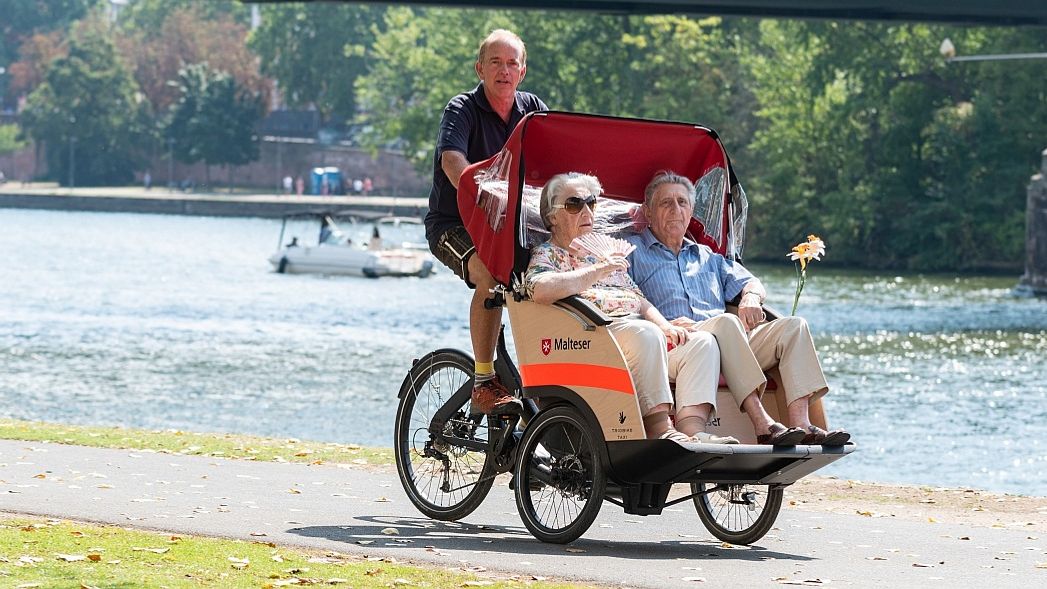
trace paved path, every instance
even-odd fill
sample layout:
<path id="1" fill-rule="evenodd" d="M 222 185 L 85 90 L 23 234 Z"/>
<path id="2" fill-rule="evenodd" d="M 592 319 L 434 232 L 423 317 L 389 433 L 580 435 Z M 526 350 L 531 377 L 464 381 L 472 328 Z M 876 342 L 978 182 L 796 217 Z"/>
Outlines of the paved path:
<path id="1" fill-rule="evenodd" d="M 983 528 L 784 510 L 771 533 L 752 548 L 723 546 L 705 531 L 689 503 L 679 504 L 657 517 L 626 516 L 615 505 L 605 504 L 596 522 L 584 537 L 568 546 L 545 545 L 531 538 L 521 524 L 510 491 L 500 483 L 477 512 L 458 525 L 421 518 L 402 492 L 394 470 L 347 466 L 268 463 L 0 440 L 0 511 L 43 515 L 194 534 L 264 540 L 343 552 L 384 556 L 447 567 L 480 566 L 508 573 L 557 577 L 606 585 L 655 588 L 705 586 L 755 588 L 794 584 L 839 587 L 1047 587 L 1047 570 L 1036 566 L 1047 561 L 1047 539 L 1020 530 Z M 399 536 L 382 535 L 386 527 L 397 528 Z"/>

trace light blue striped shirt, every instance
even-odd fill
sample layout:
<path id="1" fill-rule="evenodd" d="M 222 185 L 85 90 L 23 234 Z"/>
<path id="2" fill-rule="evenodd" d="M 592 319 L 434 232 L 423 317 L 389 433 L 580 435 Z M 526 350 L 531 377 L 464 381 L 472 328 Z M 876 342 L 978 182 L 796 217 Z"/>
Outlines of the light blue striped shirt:
<path id="1" fill-rule="evenodd" d="M 649 228 L 626 239 L 637 247 L 629 256 L 629 273 L 648 300 L 669 320 L 681 317 L 688 317 L 696 321 L 702 321 L 725 312 L 725 304 L 736 297 L 748 282 L 755 279 L 751 273 L 740 264 L 729 261 L 706 246 L 686 239 L 678 256 L 657 240 Z"/>

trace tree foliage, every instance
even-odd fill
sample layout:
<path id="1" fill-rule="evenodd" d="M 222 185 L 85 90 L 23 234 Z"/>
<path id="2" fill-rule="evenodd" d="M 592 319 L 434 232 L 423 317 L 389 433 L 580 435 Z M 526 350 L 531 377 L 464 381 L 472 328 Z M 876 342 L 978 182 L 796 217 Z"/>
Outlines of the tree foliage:
<path id="1" fill-rule="evenodd" d="M 761 25 L 760 49 L 747 57 L 764 125 L 756 134 L 751 148 L 760 164 L 755 170 L 754 254 L 771 258 L 807 233 L 816 232 L 830 242 L 834 261 L 876 267 L 923 269 L 978 268 L 1016 263 L 1023 249 L 1024 187 L 1036 166 L 1047 129 L 1047 103 L 1041 63 L 990 62 L 978 65 L 945 64 L 937 50 L 942 39 L 949 36 L 968 54 L 1026 51 L 1047 46 L 1047 33 L 1035 30 L 960 29 L 925 25 L 906 25 L 766 22 Z"/>
<path id="2" fill-rule="evenodd" d="M 352 119 L 356 112 L 355 79 L 367 71 L 367 53 L 374 41 L 374 24 L 380 19 L 383 9 L 367 6 L 332 3 L 311 3 L 307 4 L 279 4 L 262 6 L 263 19 L 260 27 L 251 34 L 250 47 L 262 57 L 263 72 L 277 80 L 284 100 L 292 107 L 312 107 L 320 112 L 325 121 L 342 123 Z"/>
<path id="3" fill-rule="evenodd" d="M 100 23 L 88 21 L 77 26 L 70 37 L 67 55 L 56 59 L 49 66 L 43 83 L 30 95 L 22 115 L 22 124 L 26 132 L 37 141 L 45 144 L 49 171 L 65 185 L 70 181 L 68 170 L 74 169 L 76 185 L 122 184 L 131 180 L 134 172 L 141 164 L 140 149 L 148 138 L 148 105 Z M 70 156 L 75 162 L 70 168 Z"/>
<path id="4" fill-rule="evenodd" d="M 147 23 L 156 22 L 155 26 L 126 27 L 117 42 L 134 67 L 135 77 L 157 113 L 165 113 L 179 98 L 179 71 L 188 64 L 207 63 L 213 71 L 225 71 L 242 87 L 265 98 L 269 96 L 271 83 L 260 74 L 259 58 L 246 47 L 247 27 L 234 19 L 226 3 L 208 4 L 180 2 L 171 4 L 145 1 L 131 6 L 140 9 L 154 7 L 148 12 L 131 14 L 125 25 L 143 20 Z M 220 12 L 213 6 L 227 8 Z"/>
<path id="5" fill-rule="evenodd" d="M 174 156 L 184 163 L 204 162 L 208 165 L 241 165 L 258 159 L 259 149 L 254 129 L 262 113 L 260 97 L 241 88 L 231 76 L 224 72 L 215 72 L 206 64 L 193 64 L 180 71 L 180 99 L 172 108 L 171 119 L 167 129 L 167 137 L 174 140 Z"/>
<path id="6" fill-rule="evenodd" d="M 0 124 L 0 155 L 6 155 L 17 151 L 25 146 L 25 142 L 20 137 L 21 131 L 17 125 L 11 124 Z"/>
<path id="7" fill-rule="evenodd" d="M 71 24 L 86 15 L 90 6 L 97 3 L 96 0 L 4 0 L 0 5 L 0 66 L 11 71 L 13 78 L 15 68 L 9 67 L 20 60 L 20 50 L 25 42 L 36 35 L 59 31 L 63 32 Z M 21 94 L 9 86 L 11 78 L 0 74 L 0 98 L 9 102 Z M 27 89 L 35 88 L 35 84 Z"/>

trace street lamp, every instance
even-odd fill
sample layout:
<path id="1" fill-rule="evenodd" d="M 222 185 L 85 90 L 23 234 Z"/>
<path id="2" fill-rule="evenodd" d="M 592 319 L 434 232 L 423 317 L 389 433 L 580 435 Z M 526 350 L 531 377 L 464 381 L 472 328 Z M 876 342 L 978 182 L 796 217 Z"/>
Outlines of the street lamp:
<path id="1" fill-rule="evenodd" d="M 945 63 L 958 62 L 989 61 L 1018 60 L 1029 59 L 1047 59 L 1047 53 L 1024 53 L 1002 54 L 990 54 L 963 56 L 956 57 L 956 49 L 950 39 L 946 38 L 941 44 L 939 49 L 941 54 L 945 59 Z"/>
<path id="2" fill-rule="evenodd" d="M 168 183 L 167 183 L 169 190 L 173 189 L 175 185 L 173 178 L 173 146 L 175 141 L 173 137 L 167 137 L 166 141 L 168 149 L 168 153 L 167 157 L 168 161 Z"/>
<path id="3" fill-rule="evenodd" d="M 69 143 L 69 188 L 75 188 L 75 145 L 77 141 L 77 137 L 71 136 Z"/>

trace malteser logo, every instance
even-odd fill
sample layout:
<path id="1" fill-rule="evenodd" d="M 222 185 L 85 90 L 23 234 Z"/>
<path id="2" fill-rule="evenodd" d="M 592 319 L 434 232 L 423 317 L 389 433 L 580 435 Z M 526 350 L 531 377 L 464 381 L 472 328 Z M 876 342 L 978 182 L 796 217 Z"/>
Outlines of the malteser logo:
<path id="1" fill-rule="evenodd" d="M 561 338 L 551 339 L 547 338 L 541 340 L 541 348 L 543 355 L 548 355 L 553 351 L 591 350 L 591 340 L 578 340 L 571 338 Z"/>
<path id="2" fill-rule="evenodd" d="M 554 341 L 554 348 L 556 351 L 579 350 L 589 350 L 591 345 L 591 340 L 577 340 L 570 338 L 556 338 Z"/>

